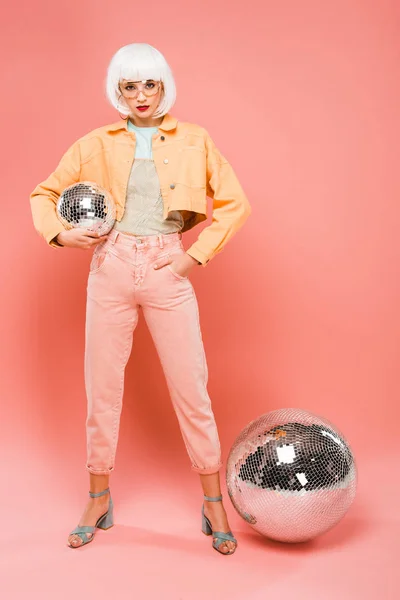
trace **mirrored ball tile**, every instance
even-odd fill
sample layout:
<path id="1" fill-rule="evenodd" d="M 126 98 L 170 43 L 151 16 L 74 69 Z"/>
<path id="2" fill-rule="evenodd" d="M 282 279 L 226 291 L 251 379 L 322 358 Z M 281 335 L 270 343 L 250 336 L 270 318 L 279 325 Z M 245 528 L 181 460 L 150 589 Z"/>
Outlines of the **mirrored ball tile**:
<path id="1" fill-rule="evenodd" d="M 326 419 L 300 409 L 281 409 L 264 414 L 247 425 L 234 442 L 227 459 L 226 476 L 228 493 L 237 512 L 260 534 L 275 540 L 287 542 L 297 542 L 309 540 L 330 529 L 342 519 L 355 497 L 357 481 L 357 473 L 353 454 L 343 435 Z"/>

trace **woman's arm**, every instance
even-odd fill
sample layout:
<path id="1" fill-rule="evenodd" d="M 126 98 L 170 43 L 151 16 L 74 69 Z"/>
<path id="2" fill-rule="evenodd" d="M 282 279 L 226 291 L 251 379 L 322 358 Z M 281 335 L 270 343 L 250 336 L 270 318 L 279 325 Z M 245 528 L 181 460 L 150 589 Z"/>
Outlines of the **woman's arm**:
<path id="1" fill-rule="evenodd" d="M 37 185 L 30 195 L 30 202 L 34 226 L 36 230 L 46 241 L 51 246 L 55 248 L 61 248 L 65 246 L 58 243 L 55 239 L 58 234 L 66 229 L 58 218 L 56 212 L 56 205 L 59 197 L 65 188 L 70 185 L 79 181 L 81 165 L 80 149 L 79 142 L 75 142 L 66 152 L 62 157 L 56 169 L 51 173 L 47 179 Z"/>
<path id="2" fill-rule="evenodd" d="M 231 165 L 217 148 L 207 131 L 205 131 L 205 140 L 207 171 L 207 196 L 213 199 L 212 223 L 201 231 L 197 240 L 186 252 L 201 263 L 204 268 L 210 260 L 224 248 L 227 243 L 243 225 L 252 211 L 249 202 Z"/>

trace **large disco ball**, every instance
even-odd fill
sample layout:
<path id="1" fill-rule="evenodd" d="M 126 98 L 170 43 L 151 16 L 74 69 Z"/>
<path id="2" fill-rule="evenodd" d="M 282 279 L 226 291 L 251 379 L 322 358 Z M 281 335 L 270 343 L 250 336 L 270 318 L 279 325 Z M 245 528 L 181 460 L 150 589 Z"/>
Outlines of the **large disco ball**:
<path id="1" fill-rule="evenodd" d="M 97 232 L 101 235 L 108 233 L 114 225 L 116 216 L 115 203 L 109 191 L 100 186 L 96 183 L 88 181 L 81 181 L 81 182 L 73 184 L 63 190 L 57 202 L 56 212 L 58 217 L 64 226 L 69 229 L 72 227 L 82 227 Z"/>
<path id="2" fill-rule="evenodd" d="M 229 453 L 226 468 L 226 477 L 228 493 L 237 512 L 260 534 L 281 542 L 301 542 L 309 540 L 330 529 L 345 515 L 355 496 L 357 480 L 357 473 L 354 458 L 348 444 L 336 427 L 326 420 L 307 411 L 298 409 L 281 409 L 264 414 L 247 425 L 236 439 Z"/>

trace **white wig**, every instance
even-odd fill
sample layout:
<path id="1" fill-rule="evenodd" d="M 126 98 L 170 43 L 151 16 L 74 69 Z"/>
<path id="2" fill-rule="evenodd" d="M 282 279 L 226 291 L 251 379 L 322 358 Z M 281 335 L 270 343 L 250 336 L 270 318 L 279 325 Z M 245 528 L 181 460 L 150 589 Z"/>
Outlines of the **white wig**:
<path id="1" fill-rule="evenodd" d="M 138 81 L 150 79 L 163 81 L 164 93 L 158 106 L 153 116 L 158 117 L 164 116 L 171 108 L 174 104 L 176 99 L 176 88 L 174 78 L 171 70 L 163 55 L 154 47 L 146 43 L 133 43 L 122 47 L 115 53 L 111 60 L 107 71 L 106 84 L 106 95 L 111 105 L 124 115 L 129 115 L 131 111 L 129 107 L 124 101 L 119 88 L 119 84 L 122 79 L 129 80 Z"/>

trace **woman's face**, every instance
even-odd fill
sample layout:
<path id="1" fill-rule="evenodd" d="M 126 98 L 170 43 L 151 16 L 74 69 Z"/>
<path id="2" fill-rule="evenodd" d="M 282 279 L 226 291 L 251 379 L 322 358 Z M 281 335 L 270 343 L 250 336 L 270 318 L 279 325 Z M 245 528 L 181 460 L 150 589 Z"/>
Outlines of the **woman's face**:
<path id="1" fill-rule="evenodd" d="M 119 85 L 122 96 L 119 101 L 124 100 L 130 110 L 130 117 L 134 124 L 143 125 L 153 125 L 155 120 L 153 116 L 162 98 L 163 90 L 162 82 L 147 79 L 146 83 L 122 79 Z M 157 89 L 155 95 L 146 95 L 143 90 L 150 91 Z M 149 107 L 145 110 L 140 110 L 140 107 L 145 107 Z"/>

